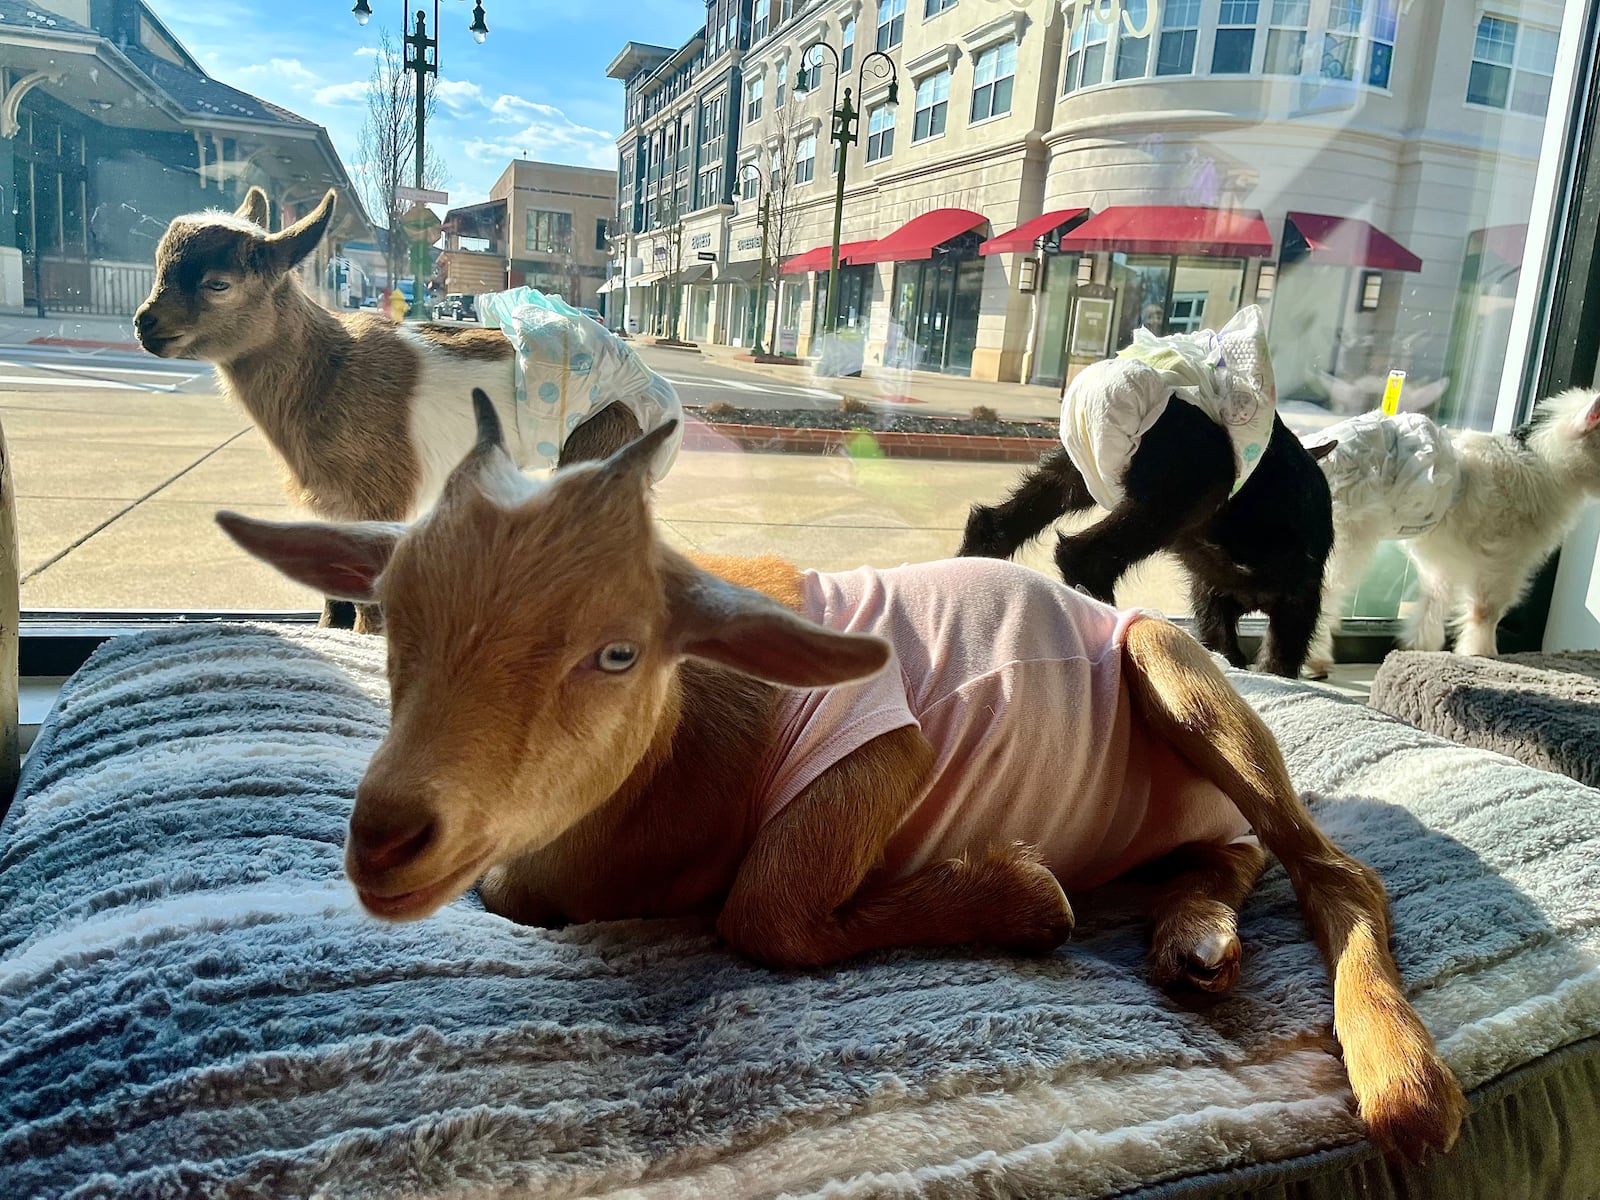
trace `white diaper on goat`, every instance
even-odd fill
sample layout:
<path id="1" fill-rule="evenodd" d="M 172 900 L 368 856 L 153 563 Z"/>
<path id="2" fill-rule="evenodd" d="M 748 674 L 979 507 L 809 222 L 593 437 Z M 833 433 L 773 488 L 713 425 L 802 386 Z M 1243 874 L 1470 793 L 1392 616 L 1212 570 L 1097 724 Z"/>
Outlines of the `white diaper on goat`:
<path id="1" fill-rule="evenodd" d="M 1060 428 L 1061 442 L 1099 505 L 1113 510 L 1122 500 L 1122 480 L 1144 434 L 1157 422 L 1173 395 L 1199 408 L 1228 433 L 1235 449 L 1235 492 L 1242 486 L 1261 459 L 1270 439 L 1276 407 L 1276 394 L 1261 308 L 1253 305 L 1241 310 L 1220 330 L 1157 337 L 1145 329 L 1135 330 L 1133 343 L 1111 359 L 1091 364 L 1076 376 L 1063 395 Z"/>

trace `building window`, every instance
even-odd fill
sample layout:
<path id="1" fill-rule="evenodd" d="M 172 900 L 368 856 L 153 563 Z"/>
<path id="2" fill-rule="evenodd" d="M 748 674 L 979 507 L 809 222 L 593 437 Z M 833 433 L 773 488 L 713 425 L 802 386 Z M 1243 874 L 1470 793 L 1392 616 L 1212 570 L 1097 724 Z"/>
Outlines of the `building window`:
<path id="1" fill-rule="evenodd" d="M 750 82 L 747 89 L 746 118 L 746 123 L 754 123 L 761 118 L 764 87 L 764 79 L 758 78 Z"/>
<path id="2" fill-rule="evenodd" d="M 527 213 L 526 249 L 533 252 L 549 254 L 568 254 L 572 252 L 572 217 L 571 213 L 540 210 L 532 210 Z"/>
<path id="3" fill-rule="evenodd" d="M 1108 40 L 1112 26 L 1101 22 L 1091 16 L 1086 25 L 1085 45 L 1082 56 L 1081 77 L 1077 86 L 1087 87 L 1103 82 Z"/>
<path id="4" fill-rule="evenodd" d="M 1387 89 L 1389 85 L 1398 20 L 1398 0 L 1377 0 L 1373 26 L 1367 78 L 1370 86 Z"/>
<path id="5" fill-rule="evenodd" d="M 856 23 L 855 18 L 845 20 L 841 28 L 841 73 L 848 73 L 852 66 Z"/>
<path id="6" fill-rule="evenodd" d="M 866 161 L 870 163 L 886 158 L 892 153 L 894 140 L 895 124 L 895 110 L 887 104 L 882 104 L 870 110 L 868 118 L 868 134 L 866 154 Z"/>
<path id="7" fill-rule="evenodd" d="M 974 122 L 1009 113 L 1011 106 L 1017 51 L 1016 42 L 1012 40 L 984 50 L 978 57 L 974 68 L 971 118 Z"/>
<path id="8" fill-rule="evenodd" d="M 1113 76 L 1117 80 L 1140 78 L 1146 74 L 1148 67 L 1150 38 L 1148 33 L 1141 36 L 1134 36 L 1129 32 L 1128 21 L 1134 29 L 1147 29 L 1149 22 L 1148 0 L 1124 0 L 1122 11 L 1125 15 L 1125 20 L 1120 20 Z"/>
<path id="9" fill-rule="evenodd" d="M 797 140 L 795 154 L 794 183 L 803 184 L 811 182 L 814 177 L 816 146 L 817 139 L 815 133 Z"/>
<path id="10" fill-rule="evenodd" d="M 796 94 L 816 91 L 820 88 L 822 64 L 824 56 L 820 49 L 814 49 L 809 61 L 802 59 L 796 76 Z"/>
<path id="11" fill-rule="evenodd" d="M 913 134 L 913 144 L 945 133 L 950 79 L 950 70 L 942 70 L 920 80 L 916 87 L 916 104 Z"/>
<path id="12" fill-rule="evenodd" d="M 1481 18 L 1477 31 L 1467 93 L 1467 103 L 1541 116 L 1546 112 L 1554 73 L 1558 35 L 1554 31 L 1519 25 L 1513 21 L 1487 15 Z"/>
<path id="13" fill-rule="evenodd" d="M 781 23 L 786 23 L 792 18 L 794 11 L 794 0 L 781 0 Z"/>
<path id="14" fill-rule="evenodd" d="M 608 237 L 608 221 L 604 218 L 597 218 L 595 222 L 595 250 L 603 252 L 609 249 Z"/>
<path id="15" fill-rule="evenodd" d="M 1157 76 L 1183 75 L 1193 73 L 1198 36 L 1200 0 L 1167 0 L 1162 15 L 1162 30 L 1157 50 L 1157 59 L 1155 72 Z"/>
<path id="16" fill-rule="evenodd" d="M 1080 10 L 1080 18 L 1071 29 L 1068 45 L 1068 52 L 1062 78 L 1062 94 L 1065 95 L 1073 91 L 1078 85 L 1085 39 L 1085 32 L 1088 20 L 1088 10 Z"/>
<path id="17" fill-rule="evenodd" d="M 768 33 L 770 8 L 766 0 L 760 0 L 759 7 L 760 13 L 756 16 L 752 30 L 751 41 L 752 45 L 764 40 Z"/>
<path id="18" fill-rule="evenodd" d="M 925 0 L 924 20 L 929 19 L 955 7 L 957 0 Z"/>
<path id="19" fill-rule="evenodd" d="M 1271 19 L 1267 36 L 1263 71 L 1270 75 L 1298 76 L 1302 73 L 1310 11 L 1310 0 L 1272 0 Z"/>
<path id="20" fill-rule="evenodd" d="M 1331 0 L 1326 33 L 1323 39 L 1318 72 L 1324 79 L 1354 81 L 1364 0 Z"/>
<path id="21" fill-rule="evenodd" d="M 760 186 L 760 171 L 758 166 L 752 162 L 742 166 L 739 174 L 741 199 L 750 200 L 757 198 Z"/>
<path id="22" fill-rule="evenodd" d="M 902 43 L 904 22 L 905 0 L 879 0 L 877 7 L 877 25 L 876 48 L 880 51 L 886 51 Z"/>
<path id="23" fill-rule="evenodd" d="M 1250 72 L 1253 63 L 1256 28 L 1259 15 L 1259 0 L 1221 0 L 1217 32 L 1215 36 L 1211 70 L 1213 74 L 1245 74 Z"/>
<path id="24" fill-rule="evenodd" d="M 780 109 L 785 106 L 787 79 L 787 61 L 778 62 L 776 73 L 775 107 Z"/>

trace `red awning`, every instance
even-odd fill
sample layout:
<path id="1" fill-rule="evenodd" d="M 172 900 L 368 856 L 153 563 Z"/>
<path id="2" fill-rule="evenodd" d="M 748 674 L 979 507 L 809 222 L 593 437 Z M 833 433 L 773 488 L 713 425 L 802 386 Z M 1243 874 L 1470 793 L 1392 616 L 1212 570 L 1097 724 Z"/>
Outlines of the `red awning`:
<path id="1" fill-rule="evenodd" d="M 911 219 L 893 232 L 871 244 L 870 248 L 855 256 L 853 261 L 861 264 L 920 260 L 931 258 L 937 246 L 987 223 L 987 218 L 973 211 L 956 208 L 943 208 L 933 210 Z"/>
<path id="2" fill-rule="evenodd" d="M 803 274 L 831 270 L 832 244 L 831 242 L 790 258 L 782 265 L 781 274 Z M 871 240 L 840 243 L 840 267 L 861 260 L 855 256 L 862 250 L 874 244 Z"/>
<path id="3" fill-rule="evenodd" d="M 1260 212 L 1253 210 L 1224 210 L 1196 207 L 1164 206 L 1117 206 L 1103 210 L 1059 240 L 1063 251 L 1095 252 L 1101 251 L 1157 255 L 1193 255 L 1217 257 L 1269 257 L 1273 251 L 1273 241 Z"/>
<path id="4" fill-rule="evenodd" d="M 1008 233 L 991 238 L 980 245 L 979 253 L 985 255 L 1001 253 L 1026 253 L 1033 250 L 1038 239 L 1050 233 L 1060 226 L 1085 215 L 1090 211 L 1086 207 L 1048 212 L 1021 225 Z"/>
<path id="5" fill-rule="evenodd" d="M 1290 211 L 1287 216 L 1304 238 L 1310 250 L 1310 260 L 1315 263 L 1382 270 L 1417 272 L 1422 271 L 1423 261 L 1391 237 L 1364 220 Z"/>

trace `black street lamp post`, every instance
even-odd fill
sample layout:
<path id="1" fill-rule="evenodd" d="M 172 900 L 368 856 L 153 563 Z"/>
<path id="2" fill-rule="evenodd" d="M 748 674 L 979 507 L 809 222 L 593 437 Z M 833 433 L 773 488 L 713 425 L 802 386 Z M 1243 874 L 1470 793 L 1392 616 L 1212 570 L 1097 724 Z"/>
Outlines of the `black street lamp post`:
<path id="1" fill-rule="evenodd" d="M 419 191 L 424 187 L 425 148 L 426 77 L 438 74 L 439 0 L 434 0 L 434 36 L 428 36 L 426 12 L 420 8 L 415 12 L 414 27 L 406 32 L 403 40 L 407 51 L 402 68 L 415 74 L 415 149 L 414 188 Z M 424 312 L 424 284 L 427 268 L 427 246 L 419 237 L 412 245 L 413 299 L 415 311 Z M 476 0 L 469 32 L 479 44 L 483 43 L 489 33 L 481 0 Z M 368 0 L 356 0 L 352 13 L 359 25 L 365 26 L 373 15 Z M 408 17 L 408 0 L 402 0 L 402 28 L 406 29 Z M 390 229 L 390 237 L 396 236 L 397 230 Z"/>
<path id="2" fill-rule="evenodd" d="M 766 353 L 762 345 L 762 339 L 766 302 L 766 278 L 771 192 L 772 188 L 770 180 L 763 185 L 761 170 L 754 164 L 747 164 L 740 172 L 741 181 L 747 173 L 755 173 L 761 195 L 758 222 L 761 240 L 756 301 L 754 354 L 759 357 Z"/>
<path id="3" fill-rule="evenodd" d="M 845 87 L 842 103 L 839 98 L 839 87 L 842 70 L 839 53 L 829 43 L 819 40 L 808 45 L 800 54 L 800 67 L 795 90 L 802 95 L 811 90 L 807 65 L 814 51 L 826 51 L 835 64 L 830 142 L 836 145 L 836 184 L 827 305 L 827 332 L 831 334 L 837 329 L 839 304 L 838 270 L 843 207 L 849 146 L 858 141 L 857 120 L 860 114 L 853 104 L 851 88 Z M 888 79 L 887 102 L 892 106 L 898 103 L 898 79 L 893 61 L 884 51 L 874 50 L 863 57 L 857 71 L 856 96 L 861 96 L 869 63 L 875 80 Z M 820 72 L 821 62 L 819 57 L 812 65 Z"/>

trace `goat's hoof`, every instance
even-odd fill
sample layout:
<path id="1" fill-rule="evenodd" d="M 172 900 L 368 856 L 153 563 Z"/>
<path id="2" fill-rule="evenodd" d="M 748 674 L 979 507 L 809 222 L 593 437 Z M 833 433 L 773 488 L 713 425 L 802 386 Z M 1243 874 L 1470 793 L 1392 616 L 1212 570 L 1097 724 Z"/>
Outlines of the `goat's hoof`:
<path id="1" fill-rule="evenodd" d="M 1069 940 L 1075 924 L 1073 911 L 1058 880 L 1044 865 L 1030 858 L 992 858 L 977 869 L 995 871 L 1003 876 L 998 895 L 994 896 L 997 924 L 989 940 L 1001 948 L 1015 953 L 1036 955 L 1050 952 Z"/>
<path id="2" fill-rule="evenodd" d="M 1220 996 L 1231 990 L 1237 981 L 1241 969 L 1242 947 L 1237 934 L 1235 913 L 1222 903 L 1215 903 L 1196 908 L 1165 921 L 1153 934 L 1148 959 L 1150 981 L 1165 990 L 1187 990 Z"/>
<path id="3" fill-rule="evenodd" d="M 1446 1153 L 1455 1142 L 1469 1107 L 1457 1079 L 1432 1050 L 1392 1064 L 1373 1098 L 1359 1098 L 1359 1109 L 1371 1139 L 1390 1157 L 1413 1163 L 1422 1163 L 1434 1154 Z"/>
<path id="4" fill-rule="evenodd" d="M 1305 674 L 1309 679 L 1318 681 L 1328 679 L 1333 665 L 1330 659 L 1314 658 L 1307 661 L 1305 668 Z"/>

